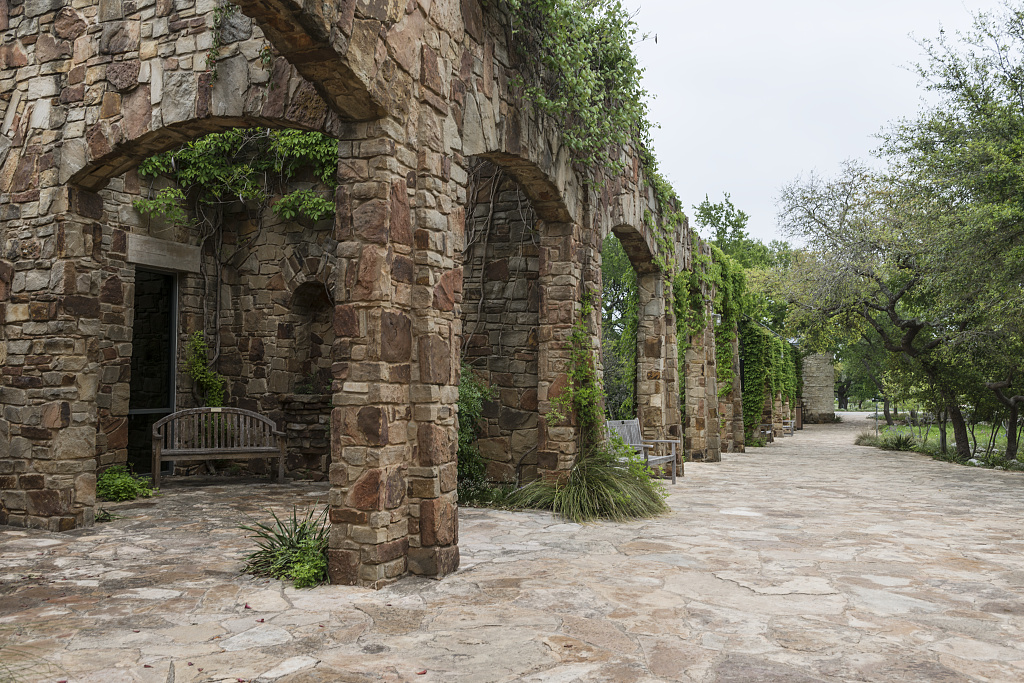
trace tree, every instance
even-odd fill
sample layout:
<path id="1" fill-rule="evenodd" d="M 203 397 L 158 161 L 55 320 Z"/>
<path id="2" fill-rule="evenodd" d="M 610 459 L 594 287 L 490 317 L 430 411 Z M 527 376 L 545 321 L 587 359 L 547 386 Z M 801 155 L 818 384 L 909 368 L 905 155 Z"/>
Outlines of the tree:
<path id="1" fill-rule="evenodd" d="M 637 341 L 639 322 L 639 293 L 636 272 L 620 241 L 613 235 L 609 235 L 604 241 L 602 248 L 602 339 L 602 362 L 604 369 L 604 383 L 609 414 L 616 419 L 630 419 L 636 416 L 635 397 L 636 393 Z"/>
<path id="2" fill-rule="evenodd" d="M 723 202 L 712 203 L 706 195 L 704 200 L 700 205 L 693 207 L 695 211 L 695 222 L 699 229 L 711 243 L 736 260 L 745 268 L 764 268 L 782 264 L 788 260 L 791 249 L 788 243 L 775 240 L 766 245 L 750 236 L 746 229 L 750 215 L 734 206 L 729 193 L 723 193 Z"/>
<path id="3" fill-rule="evenodd" d="M 936 292 L 929 276 L 930 254 L 922 237 L 928 230 L 931 207 L 885 178 L 877 177 L 860 164 L 847 161 L 839 178 L 827 181 L 813 175 L 806 181 L 796 181 L 783 189 L 780 199 L 780 219 L 788 232 L 805 240 L 810 252 L 791 272 L 794 302 L 824 320 L 857 316 L 873 330 L 884 349 L 927 381 L 939 394 L 952 421 L 959 454 L 967 459 L 971 454 L 954 369 L 949 366 L 942 344 L 951 345 L 971 321 L 967 319 L 943 317 L 941 307 L 932 306 Z"/>

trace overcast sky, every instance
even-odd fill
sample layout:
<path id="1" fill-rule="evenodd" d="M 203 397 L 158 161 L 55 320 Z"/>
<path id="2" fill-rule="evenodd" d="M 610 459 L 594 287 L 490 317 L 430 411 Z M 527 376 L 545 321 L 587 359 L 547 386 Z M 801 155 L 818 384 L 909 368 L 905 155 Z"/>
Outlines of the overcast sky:
<path id="1" fill-rule="evenodd" d="M 1000 8 L 999 0 L 698 0 L 625 0 L 624 4 L 634 12 L 641 31 L 657 35 L 637 46 L 647 90 L 653 94 L 651 119 L 662 126 L 654 134 L 656 152 L 664 172 L 681 197 L 689 217 L 707 193 L 713 202 L 729 191 L 736 206 L 750 214 L 749 232 L 765 241 L 777 236 L 775 200 L 780 186 L 812 170 L 831 175 L 845 158 L 866 159 L 878 143 L 874 137 L 888 121 L 913 116 L 921 107 L 923 93 L 917 76 L 908 67 L 922 58 L 920 47 L 910 37 L 934 38 L 942 27 L 949 33 L 970 28 L 972 13 Z"/>

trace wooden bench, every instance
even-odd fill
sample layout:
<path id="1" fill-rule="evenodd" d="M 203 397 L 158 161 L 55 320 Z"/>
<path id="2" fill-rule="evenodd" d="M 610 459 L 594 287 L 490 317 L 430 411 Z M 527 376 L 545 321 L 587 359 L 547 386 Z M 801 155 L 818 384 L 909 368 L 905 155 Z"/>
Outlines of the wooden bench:
<path id="1" fill-rule="evenodd" d="M 671 478 L 672 484 L 676 484 L 677 474 L 677 457 L 676 444 L 682 445 L 680 440 L 661 440 L 643 439 L 638 419 L 617 421 L 613 420 L 607 421 L 606 425 L 609 435 L 616 434 L 628 445 L 633 447 L 636 451 L 642 455 L 648 468 L 652 469 L 656 465 L 671 463 Z M 650 452 L 657 443 L 671 444 L 671 455 L 663 456 L 652 456 Z"/>
<path id="2" fill-rule="evenodd" d="M 286 453 L 285 432 L 278 431 L 273 421 L 255 412 L 230 407 L 216 408 L 207 407 L 179 411 L 158 420 L 153 427 L 152 472 L 154 487 L 159 487 L 161 463 L 179 460 L 278 458 L 278 481 L 284 482 L 284 464 Z"/>
<path id="3" fill-rule="evenodd" d="M 795 433 L 795 420 L 782 420 L 782 436 L 793 436 Z"/>
<path id="4" fill-rule="evenodd" d="M 770 443 L 774 442 L 774 430 L 772 424 L 763 423 L 759 425 L 758 432 L 758 438 L 766 438 L 766 443 Z"/>

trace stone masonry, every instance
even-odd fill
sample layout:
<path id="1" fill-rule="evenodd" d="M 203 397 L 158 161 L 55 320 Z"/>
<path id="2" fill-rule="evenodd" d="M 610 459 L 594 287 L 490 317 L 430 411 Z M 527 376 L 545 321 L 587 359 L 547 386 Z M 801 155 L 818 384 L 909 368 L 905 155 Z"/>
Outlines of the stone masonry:
<path id="1" fill-rule="evenodd" d="M 831 359 L 821 354 L 813 354 L 806 357 L 803 361 L 803 394 L 802 399 L 804 423 L 809 424 L 831 423 L 835 421 L 835 372 Z"/>
<path id="2" fill-rule="evenodd" d="M 96 466 L 122 459 L 127 437 L 122 418 L 129 405 L 136 266 L 153 266 L 177 274 L 177 300 L 197 317 L 208 294 L 194 276 L 206 257 L 192 235 L 140 224 L 129 203 L 139 181 L 133 170 L 145 158 L 207 133 L 245 125 L 322 131 L 339 141 L 337 212 L 332 224 L 304 227 L 306 237 L 291 243 L 286 225 L 269 231 L 266 244 L 282 250 L 274 275 L 257 270 L 229 281 L 223 293 L 233 306 L 218 317 L 228 363 L 240 363 L 249 384 L 231 389 L 238 400 L 293 394 L 295 373 L 324 374 L 330 379 L 330 575 L 334 582 L 381 587 L 407 573 L 441 577 L 459 566 L 455 461 L 468 191 L 474 162 L 488 161 L 513 180 L 535 214 L 532 292 L 536 307 L 536 461 L 539 476 L 560 476 L 576 457 L 574 427 L 548 422 L 552 400 L 566 383 L 567 340 L 585 292 L 600 291 L 600 240 L 614 230 L 632 257 L 644 291 L 641 415 L 647 434 L 680 434 L 675 328 L 666 299 L 671 288 L 654 255 L 689 268 L 691 246 L 685 224 L 657 236 L 644 216 L 658 214 L 655 197 L 633 149 L 615 150 L 627 170 L 617 177 L 587 177 L 573 167 L 556 126 L 511 88 L 517 57 L 499 10 L 478 0 L 335 0 L 313 5 L 284 0 L 246 0 L 221 25 L 215 75 L 208 67 L 215 3 L 203 0 L 0 0 L 0 366 L 0 523 L 60 530 L 93 524 Z M 690 385 L 715 392 L 713 332 L 700 336 L 687 359 L 686 438 L 693 450 L 718 459 L 718 402 L 690 392 Z M 530 389 L 513 385 L 522 411 Z M 599 349 L 599 324 L 590 319 L 594 349 Z"/>

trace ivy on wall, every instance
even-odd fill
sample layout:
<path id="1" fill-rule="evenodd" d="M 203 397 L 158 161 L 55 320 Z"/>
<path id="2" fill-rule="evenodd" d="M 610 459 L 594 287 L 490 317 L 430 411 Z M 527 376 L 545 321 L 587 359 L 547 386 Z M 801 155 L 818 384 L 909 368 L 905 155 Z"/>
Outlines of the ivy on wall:
<path id="1" fill-rule="evenodd" d="M 799 352 L 795 347 L 759 325 L 748 320 L 740 322 L 741 355 L 744 361 L 743 386 L 743 414 L 745 431 L 749 436 L 761 422 L 766 390 L 770 390 L 772 396 L 779 393 L 792 404 L 798 393 L 798 367 Z"/>
<path id="2" fill-rule="evenodd" d="M 714 312 L 721 316 L 721 321 L 715 324 L 716 361 L 719 398 L 726 396 L 732 389 L 732 385 L 738 369 L 733 367 L 733 343 L 738 335 L 738 326 L 741 318 L 743 297 L 746 291 L 746 279 L 744 269 L 740 263 L 725 254 L 718 247 L 711 245 L 712 256 L 717 272 L 716 294 L 714 302 Z"/>

